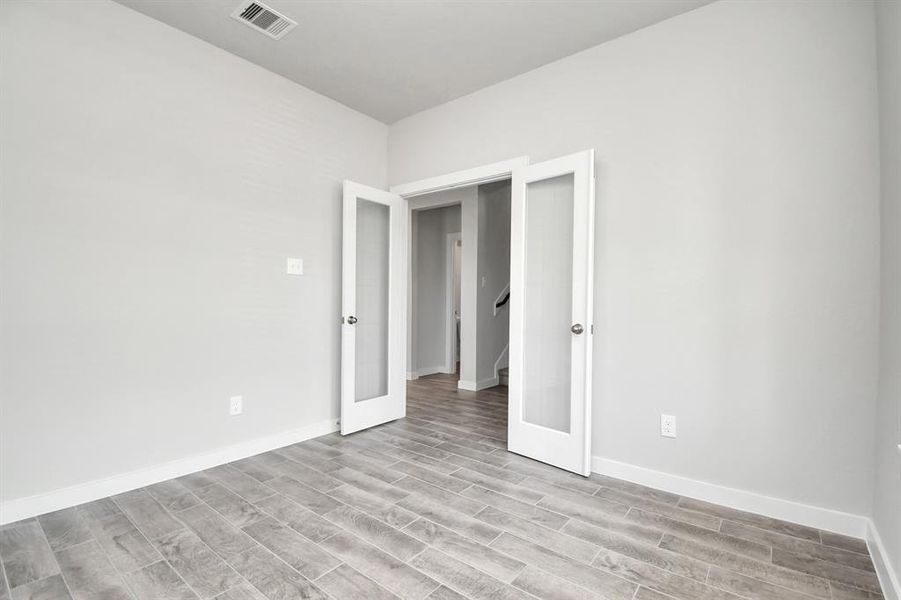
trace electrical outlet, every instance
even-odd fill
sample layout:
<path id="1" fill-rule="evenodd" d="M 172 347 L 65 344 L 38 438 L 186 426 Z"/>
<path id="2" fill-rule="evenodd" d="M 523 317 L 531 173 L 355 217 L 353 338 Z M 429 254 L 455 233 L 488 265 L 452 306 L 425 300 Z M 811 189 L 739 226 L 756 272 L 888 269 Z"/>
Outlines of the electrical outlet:
<path id="1" fill-rule="evenodd" d="M 482 276 L 481 281 L 481 286 L 482 288 L 486 288 L 487 286 L 487 276 Z"/>
<path id="2" fill-rule="evenodd" d="M 233 416 L 240 415 L 243 411 L 243 400 L 242 396 L 232 396 L 229 401 L 229 414 Z"/>
<path id="3" fill-rule="evenodd" d="M 292 258 L 290 257 L 286 259 L 286 274 L 291 275 L 303 275 L 303 259 L 299 258 Z"/>
<path id="4" fill-rule="evenodd" d="M 660 425 L 660 434 L 665 437 L 676 438 L 676 416 L 661 414 Z"/>

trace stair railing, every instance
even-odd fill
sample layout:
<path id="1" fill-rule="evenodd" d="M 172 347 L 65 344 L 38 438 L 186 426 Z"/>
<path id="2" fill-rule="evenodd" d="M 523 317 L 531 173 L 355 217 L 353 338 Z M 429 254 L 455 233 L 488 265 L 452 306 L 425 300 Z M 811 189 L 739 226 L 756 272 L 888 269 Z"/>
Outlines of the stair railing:
<path id="1" fill-rule="evenodd" d="M 510 287 L 509 282 L 500 293 L 495 302 L 494 309 L 494 316 L 497 316 L 501 308 L 506 305 L 509 301 L 510 295 Z"/>

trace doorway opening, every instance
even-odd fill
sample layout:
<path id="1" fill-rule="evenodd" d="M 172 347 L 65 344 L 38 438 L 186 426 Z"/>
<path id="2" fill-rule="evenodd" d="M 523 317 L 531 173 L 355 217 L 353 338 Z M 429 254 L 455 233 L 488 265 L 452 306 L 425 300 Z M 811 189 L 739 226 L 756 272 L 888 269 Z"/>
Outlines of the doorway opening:
<path id="1" fill-rule="evenodd" d="M 411 215 L 409 277 L 410 296 L 408 326 L 408 381 L 437 374 L 456 375 L 458 389 L 476 392 L 501 385 L 502 370 L 508 368 L 509 352 L 510 237 L 511 181 L 506 179 L 486 184 L 474 185 L 424 195 L 410 200 Z"/>
<path id="2" fill-rule="evenodd" d="M 594 221 L 594 150 L 589 150 L 534 164 L 519 158 L 393 187 L 389 192 L 347 181 L 344 186 L 342 294 L 341 432 L 345 435 L 406 416 L 408 381 L 440 366 L 440 348 L 444 348 L 444 373 L 455 378 L 455 394 L 480 393 L 499 386 L 505 363 L 509 363 L 507 450 L 583 475 L 591 470 L 591 358 Z M 426 210 L 459 206 L 460 266 L 459 340 L 455 341 L 452 283 L 453 247 L 447 243 L 447 227 L 437 236 L 436 247 L 444 249 L 443 274 L 432 287 L 421 288 L 419 275 L 432 279 L 439 267 L 419 267 L 421 245 L 428 237 L 412 232 Z M 431 342 L 440 337 L 439 355 L 427 357 L 417 342 Z M 425 319 L 419 312 L 443 309 L 443 318 Z M 428 306 L 420 302 L 420 296 L 440 298 Z M 434 336 L 418 330 L 418 326 L 436 329 Z M 492 196 L 505 200 L 494 204 L 486 200 Z M 371 211 L 368 203 L 378 204 L 378 211 Z M 442 213 L 439 223 L 451 221 Z"/>

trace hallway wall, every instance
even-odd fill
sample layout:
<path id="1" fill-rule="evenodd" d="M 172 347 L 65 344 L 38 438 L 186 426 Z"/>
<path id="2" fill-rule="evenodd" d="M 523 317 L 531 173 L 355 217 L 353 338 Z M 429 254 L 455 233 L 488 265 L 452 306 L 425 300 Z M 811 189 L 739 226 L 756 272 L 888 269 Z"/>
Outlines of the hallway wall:
<path id="1" fill-rule="evenodd" d="M 476 381 L 483 382 L 491 380 L 496 376 L 495 363 L 503 353 L 509 341 L 509 305 L 505 306 L 495 315 L 494 306 L 498 296 L 510 280 L 510 235 L 511 185 L 509 180 L 478 186 L 479 215 L 477 305 L 477 352 Z M 505 358 L 500 367 L 508 366 Z M 483 277 L 486 285 L 482 286 Z"/>
<path id="2" fill-rule="evenodd" d="M 457 205 L 414 212 L 414 242 L 415 264 L 414 292 L 415 344 L 414 348 L 415 370 L 419 376 L 439 372 L 446 372 L 446 315 L 448 310 L 446 292 L 448 272 L 447 234 L 461 232 L 461 206 Z"/>

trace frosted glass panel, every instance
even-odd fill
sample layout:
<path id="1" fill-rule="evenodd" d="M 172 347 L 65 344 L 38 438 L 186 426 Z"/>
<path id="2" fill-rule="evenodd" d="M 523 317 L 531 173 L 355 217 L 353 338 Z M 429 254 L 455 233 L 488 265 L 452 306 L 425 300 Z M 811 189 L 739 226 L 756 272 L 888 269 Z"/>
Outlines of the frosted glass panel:
<path id="1" fill-rule="evenodd" d="M 570 429 L 571 396 L 572 290 L 573 248 L 573 201 L 574 183 L 573 174 L 527 184 L 525 200 L 525 250 L 523 314 L 524 320 L 522 406 L 524 421 L 568 433 Z"/>
<path id="2" fill-rule="evenodd" d="M 355 326 L 355 401 L 359 402 L 386 395 L 388 391 L 388 340 L 389 306 L 389 206 L 357 198 L 356 281 L 356 316 L 358 320 Z"/>

